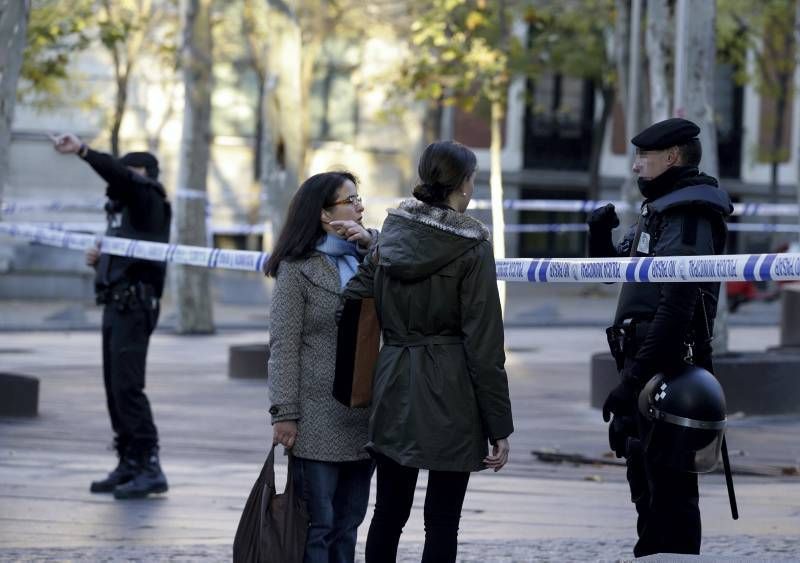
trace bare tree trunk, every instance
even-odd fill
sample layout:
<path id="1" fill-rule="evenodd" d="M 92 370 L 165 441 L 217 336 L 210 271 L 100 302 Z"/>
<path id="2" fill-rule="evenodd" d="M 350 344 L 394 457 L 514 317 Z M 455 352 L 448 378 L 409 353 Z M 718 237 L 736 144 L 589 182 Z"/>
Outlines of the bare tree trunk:
<path id="1" fill-rule="evenodd" d="M 670 72 L 672 64 L 672 48 L 674 44 L 674 21 L 671 15 L 669 0 L 647 0 L 647 31 L 645 36 L 647 53 L 650 91 L 650 110 L 652 122 L 657 122 L 669 118 L 672 113 L 672 90 L 670 82 Z"/>
<path id="2" fill-rule="evenodd" d="M 490 183 L 492 218 L 492 228 L 493 246 L 495 259 L 505 258 L 505 228 L 503 198 L 502 167 L 501 159 L 502 141 L 501 127 L 503 122 L 504 108 L 500 102 L 494 101 L 491 106 L 490 176 Z M 497 281 L 501 307 L 504 314 L 506 299 L 506 291 L 505 282 Z"/>
<path id="3" fill-rule="evenodd" d="M 9 176 L 10 160 L 9 156 L 14 112 L 17 92 L 17 84 L 22 66 L 23 54 L 26 43 L 28 18 L 30 11 L 30 0 L 0 0 L 0 38 L 2 38 L 2 49 L 0 49 L 0 200 L 1 202 Z"/>
<path id="4" fill-rule="evenodd" d="M 114 112 L 111 131 L 110 140 L 112 154 L 116 157 L 120 157 L 120 149 L 119 144 L 121 125 L 125 113 L 127 102 L 127 97 L 128 79 L 127 72 L 122 71 L 123 74 L 118 75 L 115 81 L 116 86 Z"/>
<path id="5" fill-rule="evenodd" d="M 295 10 L 287 2 L 282 4 L 286 10 L 276 11 L 273 17 L 274 47 L 270 49 L 268 67 L 278 78 L 268 109 L 267 120 L 272 131 L 272 144 L 277 163 L 283 171 L 283 181 L 268 184 L 267 201 L 273 237 L 276 240 L 282 227 L 289 201 L 299 185 L 301 177 L 305 174 L 306 137 L 304 132 L 305 122 L 305 107 L 307 92 L 303 90 L 302 67 L 304 53 L 302 46 L 300 24 Z"/>
<path id="6" fill-rule="evenodd" d="M 262 150 L 264 131 L 264 110 L 266 91 L 266 83 L 262 75 L 259 79 L 258 96 L 255 115 L 256 119 L 253 159 L 253 178 L 258 181 L 261 177 L 262 163 Z"/>
<path id="7" fill-rule="evenodd" d="M 798 2 L 795 12 L 794 40 L 794 45 L 800 45 L 800 2 Z M 800 206 L 800 159 L 798 159 L 798 183 L 796 187 L 796 196 L 799 208 Z M 800 224 L 800 214 L 798 217 L 798 221 Z"/>
<path id="8" fill-rule="evenodd" d="M 615 10 L 616 16 L 615 21 L 614 44 L 614 59 L 616 63 L 618 91 L 617 92 L 617 97 L 622 107 L 627 110 L 628 104 L 628 91 L 627 93 L 630 38 L 630 0 L 615 0 Z"/>
<path id="9" fill-rule="evenodd" d="M 632 0 L 630 15 L 630 27 L 628 51 L 629 55 L 627 81 L 627 88 L 625 112 L 626 116 L 626 134 L 628 142 L 628 159 L 631 166 L 634 158 L 634 149 L 630 141 L 639 131 L 641 126 L 641 117 L 639 104 L 641 89 L 641 61 L 640 52 L 641 36 L 640 32 L 642 0 Z M 627 203 L 628 210 L 622 214 L 622 225 L 626 227 L 634 223 L 637 214 L 635 210 L 641 197 L 631 171 L 629 171 L 621 188 L 621 200 Z"/>
<path id="10" fill-rule="evenodd" d="M 426 105 L 423 120 L 423 127 L 422 142 L 425 147 L 430 144 L 442 138 L 441 136 L 443 109 L 443 105 L 440 99 L 435 101 L 429 101 Z"/>
<path id="11" fill-rule="evenodd" d="M 615 88 L 612 83 L 603 87 L 601 91 L 601 97 L 603 105 L 601 115 L 599 119 L 593 123 L 592 134 L 592 140 L 589 164 L 589 182 L 588 199 L 593 200 L 599 200 L 601 191 L 600 180 L 600 167 L 602 154 L 603 142 L 608 122 L 611 116 L 615 100 Z"/>
<path id="12" fill-rule="evenodd" d="M 718 177 L 718 159 L 716 127 L 714 117 L 714 74 L 716 54 L 715 32 L 716 22 L 716 6 L 714 2 L 693 2 L 691 14 L 686 18 L 685 43 L 686 69 L 679 69 L 684 73 L 685 95 L 685 117 L 697 123 L 701 130 L 699 137 L 703 148 L 703 154 L 700 167 L 707 174 Z M 714 352 L 719 355 L 728 351 L 728 311 L 725 285 L 721 284 L 720 299 L 718 304 L 714 339 Z"/>
<path id="13" fill-rule="evenodd" d="M 182 64 L 184 81 L 185 101 L 178 190 L 191 190 L 205 193 L 211 135 L 210 126 L 212 75 L 212 48 L 210 14 L 211 0 L 182 0 L 183 26 Z M 210 333 L 214 330 L 211 293 L 208 268 L 177 265 L 174 270 L 178 313 L 178 332 L 186 334 Z M 177 200 L 177 227 L 178 243 L 199 246 L 207 246 L 205 199 L 184 197 Z"/>
<path id="14" fill-rule="evenodd" d="M 791 75 L 784 71 L 778 71 L 777 82 L 777 94 L 775 108 L 775 120 L 773 124 L 773 134 L 771 151 L 770 182 L 770 201 L 778 204 L 780 199 L 779 178 L 779 169 L 783 155 L 781 150 L 785 128 L 784 116 L 787 104 L 790 97 L 790 83 Z M 778 233 L 771 233 L 768 238 L 769 245 L 766 252 L 773 252 L 778 239 Z M 771 217 L 772 224 L 779 223 L 779 217 Z"/>
<path id="15" fill-rule="evenodd" d="M 260 150 L 260 174 L 261 196 L 258 202 L 269 204 L 273 201 L 276 194 L 283 194 L 286 190 L 285 184 L 286 175 L 277 161 L 277 152 L 274 144 L 275 132 L 272 127 L 273 116 L 270 116 L 269 101 L 276 83 L 276 78 L 267 73 L 264 84 L 261 89 L 264 99 L 261 104 L 262 114 L 260 119 L 262 128 Z M 266 231 L 262 243 L 265 251 L 271 251 L 279 231 L 273 228 Z M 267 210 L 267 215 L 270 219 L 270 225 L 276 214 L 271 205 Z"/>

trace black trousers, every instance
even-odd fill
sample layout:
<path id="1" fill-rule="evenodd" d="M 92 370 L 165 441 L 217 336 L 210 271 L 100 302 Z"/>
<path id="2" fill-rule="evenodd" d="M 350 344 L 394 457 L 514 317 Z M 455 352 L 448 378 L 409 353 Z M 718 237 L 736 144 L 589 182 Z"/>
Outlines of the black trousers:
<path id="1" fill-rule="evenodd" d="M 104 306 L 102 328 L 103 370 L 107 404 L 118 453 L 134 456 L 143 455 L 158 446 L 158 435 L 148 399 L 145 393 L 145 369 L 149 338 L 156 325 L 159 312 L 157 302 L 151 304 L 137 303 L 120 311 L 113 303 Z"/>
<path id="2" fill-rule="evenodd" d="M 638 513 L 637 524 L 638 540 L 634 548 L 634 556 L 639 557 L 661 553 L 699 554 L 701 542 L 701 520 L 699 506 L 698 475 L 675 470 L 663 465 L 653 463 L 649 460 L 640 447 L 634 447 L 628 452 L 627 463 L 627 477 L 631 492 L 631 497 Z M 649 424 L 639 417 L 639 439 L 644 441 L 649 430 Z"/>
<path id="3" fill-rule="evenodd" d="M 403 466 L 384 456 L 376 453 L 377 471 L 377 487 L 376 504 L 367 539 L 365 556 L 367 563 L 387 563 L 395 561 L 400 536 L 410 514 L 419 469 Z M 460 472 L 429 471 L 429 475 L 424 508 L 425 540 L 422 563 L 442 563 L 455 562 L 457 553 L 457 536 L 462 508 L 470 473 Z"/>

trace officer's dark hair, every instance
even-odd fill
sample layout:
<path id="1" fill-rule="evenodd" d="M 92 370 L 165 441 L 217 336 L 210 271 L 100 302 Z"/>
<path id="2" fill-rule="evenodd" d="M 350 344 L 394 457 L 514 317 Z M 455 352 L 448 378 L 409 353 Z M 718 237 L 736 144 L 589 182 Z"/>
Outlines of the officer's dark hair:
<path id="1" fill-rule="evenodd" d="M 699 166 L 702 156 L 702 147 L 699 139 L 695 138 L 677 146 L 682 164 L 686 166 Z"/>
<path id="2" fill-rule="evenodd" d="M 462 185 L 473 173 L 477 166 L 477 160 L 475 154 L 465 146 L 455 141 L 438 141 L 429 145 L 424 151 L 419 160 L 418 171 L 420 182 L 413 190 L 413 194 L 416 199 L 430 204 L 444 202 L 451 193 L 459 189 Z"/>
<path id="3" fill-rule="evenodd" d="M 322 210 L 331 207 L 336 200 L 337 191 L 348 180 L 358 185 L 358 179 L 349 171 L 335 171 L 317 174 L 310 177 L 302 183 L 290 202 L 285 221 L 274 248 L 264 268 L 267 276 L 277 277 L 279 264 L 283 261 L 308 257 L 313 251 L 325 233 L 321 225 L 320 218 Z"/>

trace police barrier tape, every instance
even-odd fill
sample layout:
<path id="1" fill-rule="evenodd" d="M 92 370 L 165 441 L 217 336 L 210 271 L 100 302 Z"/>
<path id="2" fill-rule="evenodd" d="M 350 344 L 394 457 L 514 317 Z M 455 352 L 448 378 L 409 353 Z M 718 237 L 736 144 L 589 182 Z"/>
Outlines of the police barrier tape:
<path id="1" fill-rule="evenodd" d="M 553 224 L 505 224 L 505 231 L 509 233 L 563 233 L 584 232 L 588 231 L 588 226 L 584 223 L 555 223 Z M 744 223 L 728 223 L 728 230 L 736 232 L 759 233 L 800 233 L 800 224 Z M 106 223 L 96 222 L 37 222 L 24 222 L 27 225 L 58 230 L 97 233 L 105 232 Z M 209 228 L 211 234 L 220 235 L 263 235 L 268 231 L 269 227 L 265 225 L 249 224 L 218 225 L 212 224 Z M 487 225 L 491 229 L 491 224 Z"/>
<path id="2" fill-rule="evenodd" d="M 203 267 L 253 271 L 262 271 L 268 255 L 263 252 L 231 250 L 153 242 L 122 238 L 76 233 L 21 224 L 0 223 L 0 233 L 46 245 L 76 250 L 85 250 L 100 243 L 102 252 L 113 255 L 137 258 L 148 260 Z"/>
<path id="3" fill-rule="evenodd" d="M 513 233 L 546 233 L 553 232 L 557 233 L 584 232 L 588 231 L 588 226 L 584 223 L 558 223 L 556 224 L 505 224 L 505 231 Z M 745 223 L 729 223 L 727 226 L 729 231 L 735 232 L 756 233 L 800 233 L 800 224 Z"/>
<path id="4" fill-rule="evenodd" d="M 777 254 L 623 258 L 615 259 L 506 259 L 497 261 L 497 280 L 540 283 L 635 282 L 710 282 L 733 281 L 800 281 L 800 253 Z"/>
<path id="5" fill-rule="evenodd" d="M 535 258 L 531 259 L 499 259 L 496 264 L 497 280 L 515 282 L 555 283 L 644 282 L 785 281 L 800 280 L 800 253 L 742 255 L 582 259 Z M 204 267 L 252 271 L 262 271 L 269 254 L 262 252 L 230 250 L 152 242 L 69 232 L 43 228 L 31 225 L 0 223 L 0 233 L 52 246 L 84 251 L 101 241 L 101 251 L 109 254 L 172 263 Z"/>
<path id="6" fill-rule="evenodd" d="M 521 200 L 504 200 L 504 209 L 523 211 L 551 211 L 587 213 L 608 203 L 613 203 L 620 212 L 628 209 L 628 203 L 621 201 L 591 200 L 523 199 Z M 11 215 L 17 213 L 44 211 L 65 212 L 102 210 L 104 205 L 104 201 L 55 201 L 51 202 L 21 201 L 5 201 L 0 208 L 3 214 Z M 753 216 L 796 217 L 800 212 L 798 204 L 783 203 L 779 204 L 752 202 L 748 203 L 734 203 L 733 216 Z M 474 199 L 468 209 L 485 210 L 491 209 L 491 201 L 487 199 Z M 396 205 L 403 198 L 375 197 L 367 201 Z M 195 190 L 181 190 L 177 197 L 199 198 L 202 193 Z"/>
<path id="7" fill-rule="evenodd" d="M 37 200 L 3 201 L 0 205 L 0 211 L 4 215 L 9 215 L 40 212 L 91 212 L 102 211 L 105 209 L 106 197 L 101 199 L 77 200 L 35 201 Z M 205 199 L 205 195 L 198 196 L 196 190 L 181 190 L 176 196 L 185 199 Z M 209 215 L 211 211 L 211 204 L 206 202 L 206 214 Z"/>

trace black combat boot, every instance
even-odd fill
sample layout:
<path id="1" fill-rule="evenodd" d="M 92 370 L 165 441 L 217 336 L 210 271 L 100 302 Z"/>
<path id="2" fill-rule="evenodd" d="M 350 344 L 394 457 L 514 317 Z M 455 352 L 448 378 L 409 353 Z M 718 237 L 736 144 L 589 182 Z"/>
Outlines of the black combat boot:
<path id="1" fill-rule="evenodd" d="M 105 479 L 92 482 L 90 488 L 91 493 L 112 493 L 117 486 L 128 482 L 136 476 L 136 469 L 135 465 L 125 453 L 119 453 L 119 462 L 115 469 L 111 471 Z"/>
<path id="2" fill-rule="evenodd" d="M 168 490 L 167 480 L 160 466 L 157 447 L 135 456 L 133 463 L 135 468 L 135 476 L 128 481 L 115 487 L 113 491 L 115 499 L 129 499 L 144 498 L 151 494 L 163 493 Z"/>

